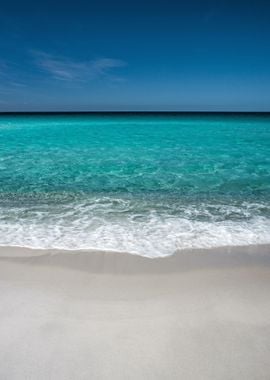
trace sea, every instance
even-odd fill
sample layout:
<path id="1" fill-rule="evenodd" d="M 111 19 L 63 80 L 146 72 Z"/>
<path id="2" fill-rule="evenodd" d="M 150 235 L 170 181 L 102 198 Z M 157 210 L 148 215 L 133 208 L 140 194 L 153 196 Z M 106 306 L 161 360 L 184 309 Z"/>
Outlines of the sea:
<path id="1" fill-rule="evenodd" d="M 155 258 L 181 253 L 183 249 L 262 244 L 270 244 L 270 114 L 193 113 L 85 113 L 45 114 L 0 114 L 0 245 L 50 249 L 85 250 L 125 252 Z"/>

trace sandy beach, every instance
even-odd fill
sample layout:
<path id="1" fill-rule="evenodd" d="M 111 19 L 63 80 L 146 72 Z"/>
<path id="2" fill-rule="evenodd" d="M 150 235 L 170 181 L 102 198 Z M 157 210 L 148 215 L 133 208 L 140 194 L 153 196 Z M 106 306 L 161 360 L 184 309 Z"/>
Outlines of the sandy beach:
<path id="1" fill-rule="evenodd" d="M 152 259 L 121 253 L 46 251 L 3 247 L 0 251 L 0 379 L 47 379 L 253 379 L 270 379 L 270 246 L 245 247 L 180 252 L 168 258 Z"/>

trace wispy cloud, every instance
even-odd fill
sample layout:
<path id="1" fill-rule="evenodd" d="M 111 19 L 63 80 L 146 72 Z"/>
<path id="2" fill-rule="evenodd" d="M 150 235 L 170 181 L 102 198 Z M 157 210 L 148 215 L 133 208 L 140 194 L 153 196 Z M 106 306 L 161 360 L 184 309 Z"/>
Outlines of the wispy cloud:
<path id="1" fill-rule="evenodd" d="M 24 83 L 20 80 L 20 76 L 18 70 L 17 64 L 11 61 L 5 61 L 1 59 L 0 60 L 0 89 L 1 93 L 8 93 L 12 91 L 14 91 L 14 89 L 19 88 L 26 87 L 26 84 Z"/>
<path id="2" fill-rule="evenodd" d="M 6 74 L 8 66 L 6 62 L 4 60 L 0 59 L 0 75 L 2 75 Z"/>
<path id="3" fill-rule="evenodd" d="M 87 61 L 80 62 L 64 57 L 55 56 L 44 52 L 38 51 L 31 52 L 35 59 L 35 63 L 42 71 L 46 72 L 51 76 L 56 79 L 66 81 L 87 81 L 92 80 L 97 78 L 106 77 L 114 79 L 113 70 L 119 68 L 126 66 L 126 62 L 117 59 L 107 58 L 103 58 Z"/>

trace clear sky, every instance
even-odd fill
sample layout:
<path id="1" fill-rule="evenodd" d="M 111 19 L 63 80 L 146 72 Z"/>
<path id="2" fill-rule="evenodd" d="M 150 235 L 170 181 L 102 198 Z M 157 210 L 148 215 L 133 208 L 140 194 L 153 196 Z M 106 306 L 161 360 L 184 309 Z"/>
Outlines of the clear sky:
<path id="1" fill-rule="evenodd" d="M 144 110 L 215 111 L 219 110 L 270 111 L 270 1 L 256 0 L 228 1 L 170 0 L 124 0 L 22 1 L 5 0 L 0 4 L 0 111 L 113 110 Z"/>

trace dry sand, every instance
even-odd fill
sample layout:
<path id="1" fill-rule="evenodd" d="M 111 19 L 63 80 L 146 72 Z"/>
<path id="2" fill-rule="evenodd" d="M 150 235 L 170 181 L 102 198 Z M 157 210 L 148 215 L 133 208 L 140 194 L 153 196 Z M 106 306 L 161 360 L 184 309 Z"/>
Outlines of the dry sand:
<path id="1" fill-rule="evenodd" d="M 270 246 L 180 252 L 171 257 L 162 259 L 149 259 L 121 253 L 39 251 L 15 248 L 0 248 L 0 379 L 54 380 L 71 379 L 215 379 L 270 379 Z"/>

